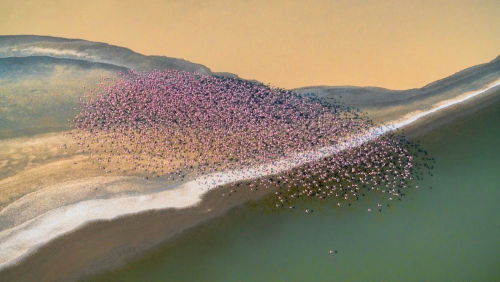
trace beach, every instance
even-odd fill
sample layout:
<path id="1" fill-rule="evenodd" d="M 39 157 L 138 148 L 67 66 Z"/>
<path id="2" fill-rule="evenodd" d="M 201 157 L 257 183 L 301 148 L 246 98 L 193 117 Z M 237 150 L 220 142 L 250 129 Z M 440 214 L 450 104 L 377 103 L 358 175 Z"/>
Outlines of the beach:
<path id="1" fill-rule="evenodd" d="M 265 189 L 254 191 L 242 188 L 229 196 L 221 197 L 222 193 L 229 194 L 226 187 L 206 189 L 191 186 L 181 191 L 175 188 L 158 192 L 159 183 L 149 183 L 149 195 L 134 195 L 130 193 L 139 191 L 139 186 L 123 189 L 123 185 L 116 189 L 110 188 L 109 194 L 102 194 L 92 203 L 73 199 L 67 203 L 81 205 L 72 212 L 83 214 L 82 210 L 95 209 L 95 213 L 87 213 L 78 221 L 72 222 L 72 217 L 68 217 L 66 228 L 54 226 L 43 233 L 32 233 L 44 228 L 31 229 L 32 232 L 22 233 L 30 236 L 46 238 L 47 243 L 42 246 L 24 246 L 24 253 L 20 256 L 14 252 L 19 250 L 15 245 L 9 259 L 2 261 L 9 266 L 0 272 L 2 280 L 28 281 L 35 278 L 40 279 L 43 272 L 42 280 L 73 280 L 87 274 L 111 267 L 117 267 L 132 258 L 140 255 L 168 239 L 180 234 L 186 230 L 220 215 L 234 207 L 253 200 L 258 200 L 273 191 Z M 396 127 L 404 127 L 407 134 L 416 136 L 426 130 L 432 130 L 434 125 L 446 122 L 458 115 L 462 115 L 498 101 L 498 81 L 484 89 L 462 95 L 434 105 L 426 113 L 415 113 L 395 121 Z M 109 196 L 117 192 L 131 199 L 115 206 L 107 204 L 114 199 Z M 6 236 L 2 243 L 16 242 L 15 237 L 16 232 L 7 234 L 8 229 L 2 228 L 0 236 Z M 42 226 L 35 213 L 26 217 L 34 220 L 25 226 L 25 230 L 30 230 L 29 226 Z M 68 215 L 71 205 L 67 205 L 54 216 Z M 89 199 L 91 194 L 84 194 L 81 199 Z M 155 198 L 154 193 L 165 193 Z M 260 176 L 257 169 L 254 177 Z M 112 182 L 120 179 L 107 179 Z M 58 271 L 50 271 L 55 267 Z M 228 179 L 228 183 L 235 179 Z M 98 210 L 104 206 L 105 210 Z M 26 273 L 27 268 L 32 271 Z M 13 226 L 19 224 L 9 223 Z"/>

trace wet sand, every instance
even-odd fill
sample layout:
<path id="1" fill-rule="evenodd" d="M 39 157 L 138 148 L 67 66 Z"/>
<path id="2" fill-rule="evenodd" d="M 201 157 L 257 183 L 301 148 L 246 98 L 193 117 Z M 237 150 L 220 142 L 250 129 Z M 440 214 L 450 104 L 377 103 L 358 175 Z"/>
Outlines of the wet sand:
<path id="1" fill-rule="evenodd" d="M 244 187 L 230 196 L 222 197 L 222 193 L 227 193 L 229 188 L 221 187 L 205 194 L 202 201 L 196 206 L 183 209 L 170 209 L 158 211 L 151 211 L 131 216 L 122 217 L 115 220 L 90 223 L 74 232 L 65 235 L 47 244 L 18 264 L 0 272 L 1 281 L 36 281 L 72 280 L 97 271 L 118 266 L 136 256 L 140 255 L 168 239 L 177 236 L 189 228 L 222 214 L 234 207 L 242 204 L 251 200 L 256 200 L 268 194 L 270 190 L 262 189 L 252 192 Z M 431 116 L 424 118 L 406 129 L 407 135 L 415 136 L 425 131 L 432 130 L 441 124 L 448 122 L 455 117 L 473 112 L 488 104 L 494 103 L 499 100 L 498 89 L 493 95 L 489 95 L 468 101 L 459 105 L 455 105 Z"/>

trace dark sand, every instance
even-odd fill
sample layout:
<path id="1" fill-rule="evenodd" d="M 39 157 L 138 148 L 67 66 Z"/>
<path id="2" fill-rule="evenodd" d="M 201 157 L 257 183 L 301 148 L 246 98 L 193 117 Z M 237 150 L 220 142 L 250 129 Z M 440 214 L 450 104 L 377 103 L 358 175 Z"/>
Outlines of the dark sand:
<path id="1" fill-rule="evenodd" d="M 40 248 L 36 253 L 24 259 L 18 264 L 3 270 L 0 274 L 0 281 L 74 281 L 83 276 L 103 270 L 117 267 L 134 258 L 141 255 L 162 243 L 177 236 L 193 227 L 223 214 L 232 208 L 250 201 L 259 199 L 273 191 L 265 188 L 254 192 L 242 185 L 238 191 L 228 197 L 229 187 L 222 187 L 211 191 L 204 195 L 203 200 L 199 205 L 184 209 L 171 209 L 147 212 L 130 216 L 126 216 L 112 221 L 103 221 L 91 223 L 75 231 L 61 237 Z M 460 116 L 471 114 L 490 104 L 500 101 L 500 91 L 491 94 L 482 96 L 449 108 L 417 122 L 404 130 L 405 134 L 411 138 L 434 129 Z M 223 192 L 226 196 L 222 197 Z"/>

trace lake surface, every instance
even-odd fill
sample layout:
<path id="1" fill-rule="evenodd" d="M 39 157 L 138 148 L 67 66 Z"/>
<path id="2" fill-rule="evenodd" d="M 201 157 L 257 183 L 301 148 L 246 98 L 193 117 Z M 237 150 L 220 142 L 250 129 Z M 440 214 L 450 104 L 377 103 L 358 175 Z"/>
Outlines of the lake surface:
<path id="1" fill-rule="evenodd" d="M 377 200 L 375 194 L 355 203 L 350 207 L 335 208 L 336 201 L 301 203 L 297 209 L 268 210 L 266 200 L 234 209 L 225 215 L 191 230 L 151 252 L 146 256 L 135 260 L 119 269 L 91 277 L 89 281 L 500 281 L 500 167 L 500 103 L 498 102 L 469 116 L 459 118 L 418 138 L 421 144 L 436 160 L 433 176 L 415 183 L 422 188 L 409 191 L 403 201 L 393 201 L 379 213 L 376 208 Z M 314 214 L 304 214 L 304 208 L 314 208 Z M 338 254 L 330 255 L 328 250 L 338 250 Z"/>

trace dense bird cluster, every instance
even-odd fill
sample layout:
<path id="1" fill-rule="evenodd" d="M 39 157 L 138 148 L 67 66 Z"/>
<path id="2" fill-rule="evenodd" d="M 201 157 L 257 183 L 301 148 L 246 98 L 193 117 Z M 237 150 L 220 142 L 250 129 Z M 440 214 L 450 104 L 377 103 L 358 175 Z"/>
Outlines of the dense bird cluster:
<path id="1" fill-rule="evenodd" d="M 412 144 L 400 137 L 392 135 L 387 135 L 374 140 L 317 161 L 310 162 L 302 166 L 288 171 L 281 175 L 262 178 L 249 185 L 254 189 L 258 187 L 272 187 L 280 189 L 276 193 L 278 200 L 276 207 L 288 206 L 293 208 L 293 202 L 299 198 L 310 197 L 318 199 L 335 198 L 347 201 L 358 200 L 370 191 L 385 193 L 387 200 L 401 200 L 414 179 L 421 179 L 425 171 L 430 171 L 433 159 L 425 156 L 423 151 L 419 149 L 417 145 Z M 381 211 L 382 204 L 378 204 L 377 210 Z M 413 157 L 418 155 L 418 161 Z M 342 206 L 340 200 L 337 205 Z"/>
<path id="2" fill-rule="evenodd" d="M 337 144 L 354 136 L 362 135 L 372 127 L 370 121 L 348 107 L 323 103 L 319 100 L 300 96 L 291 91 L 273 88 L 257 83 L 235 79 L 201 75 L 185 72 L 169 70 L 143 73 L 130 72 L 119 79 L 98 88 L 83 99 L 80 112 L 74 121 L 78 133 L 74 135 L 79 145 L 103 164 L 123 162 L 130 172 L 140 171 L 149 175 L 158 176 L 174 171 L 173 177 L 183 177 L 188 173 L 206 173 L 239 169 L 288 157 L 299 152 L 311 151 Z M 361 188 L 378 189 L 384 188 L 390 197 L 401 197 L 401 189 L 406 187 L 413 176 L 414 160 L 412 146 L 402 138 L 386 134 L 362 145 L 342 151 L 337 154 L 318 160 L 312 160 L 299 167 L 276 176 L 255 180 L 252 185 L 276 186 L 289 192 L 287 197 L 314 196 L 321 198 L 332 196 L 345 198 L 358 197 Z M 280 195 L 283 204 L 286 199 Z"/>

